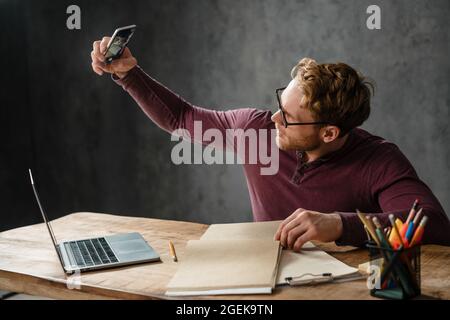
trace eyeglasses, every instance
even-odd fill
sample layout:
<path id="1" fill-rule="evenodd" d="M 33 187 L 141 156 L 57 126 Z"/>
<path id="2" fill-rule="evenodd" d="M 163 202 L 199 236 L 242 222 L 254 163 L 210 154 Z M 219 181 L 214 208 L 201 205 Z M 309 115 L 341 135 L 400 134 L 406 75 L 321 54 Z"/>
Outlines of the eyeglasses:
<path id="1" fill-rule="evenodd" d="M 279 109 L 281 113 L 283 121 L 283 125 L 284 125 L 286 129 L 288 126 L 297 125 L 321 125 L 330 124 L 327 122 L 288 122 L 286 118 L 286 116 L 281 104 L 281 93 L 287 88 L 285 87 L 281 88 L 276 89 L 276 93 L 278 104 Z"/>

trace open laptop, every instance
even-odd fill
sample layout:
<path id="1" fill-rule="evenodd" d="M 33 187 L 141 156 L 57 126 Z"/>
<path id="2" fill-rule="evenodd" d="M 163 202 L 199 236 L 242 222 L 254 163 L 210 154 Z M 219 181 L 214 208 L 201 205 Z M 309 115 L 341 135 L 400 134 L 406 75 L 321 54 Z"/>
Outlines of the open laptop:
<path id="1" fill-rule="evenodd" d="M 41 204 L 32 174 L 31 169 L 29 169 L 29 173 L 33 190 L 43 218 L 58 256 L 60 262 L 64 270 L 67 274 L 71 274 L 77 271 L 81 272 L 115 267 L 154 261 L 159 261 L 160 257 L 156 251 L 149 245 L 139 233 L 130 233 L 79 240 L 66 241 L 58 244 L 47 216 Z"/>

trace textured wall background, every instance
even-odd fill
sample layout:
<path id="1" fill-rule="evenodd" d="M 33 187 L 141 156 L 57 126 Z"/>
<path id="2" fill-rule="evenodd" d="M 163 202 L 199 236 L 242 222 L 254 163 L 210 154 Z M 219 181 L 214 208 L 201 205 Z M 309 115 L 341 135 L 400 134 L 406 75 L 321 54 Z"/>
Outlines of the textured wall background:
<path id="1" fill-rule="evenodd" d="M 450 214 L 450 201 L 449 92 L 449 0 L 415 1 L 410 0 L 388 1 L 345 0 L 339 1 L 206 0 L 188 1 L 177 0 L 139 1 L 52 1 L 0 0 L 1 48 L 7 62 L 0 73 L 1 89 L 2 138 L 0 165 L 1 203 L 0 230 L 41 221 L 27 176 L 27 167 L 33 168 L 43 202 L 52 219 L 76 211 L 93 211 L 213 223 L 251 220 L 251 211 L 245 179 L 239 166 L 173 165 L 170 160 L 171 137 L 148 120 L 131 98 L 106 76 L 99 77 L 90 70 L 90 54 L 93 41 L 112 33 L 116 27 L 134 23 L 139 26 L 130 44 L 131 50 L 146 71 L 190 102 L 213 109 L 229 109 L 243 107 L 269 108 L 275 105 L 274 88 L 287 84 L 291 67 L 302 57 L 309 56 L 321 62 L 346 62 L 375 80 L 377 85 L 372 114 L 364 128 L 397 144 L 414 165 L 419 175 L 430 187 Z M 366 29 L 366 7 L 377 3 L 382 9 L 382 30 L 373 31 Z M 74 3 L 81 7 L 82 29 L 73 31 L 66 29 L 66 7 Z"/>

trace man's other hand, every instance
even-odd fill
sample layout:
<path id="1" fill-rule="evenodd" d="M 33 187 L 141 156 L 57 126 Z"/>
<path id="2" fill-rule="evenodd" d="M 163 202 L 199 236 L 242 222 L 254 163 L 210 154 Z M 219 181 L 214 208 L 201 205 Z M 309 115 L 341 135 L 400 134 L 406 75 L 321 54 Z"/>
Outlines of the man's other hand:
<path id="1" fill-rule="evenodd" d="M 283 247 L 299 252 L 305 243 L 311 240 L 316 240 L 324 242 L 329 242 L 337 240 L 341 237 L 343 227 L 340 215 L 335 213 L 322 213 L 299 208 L 281 223 L 274 237 L 275 240 L 279 240 Z"/>

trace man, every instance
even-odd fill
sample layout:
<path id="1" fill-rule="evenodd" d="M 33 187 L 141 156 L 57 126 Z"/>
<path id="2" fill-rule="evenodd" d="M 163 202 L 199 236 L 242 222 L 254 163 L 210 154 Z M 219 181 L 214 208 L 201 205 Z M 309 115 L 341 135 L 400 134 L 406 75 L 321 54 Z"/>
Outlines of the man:
<path id="1" fill-rule="evenodd" d="M 370 111 L 370 84 L 352 68 L 345 64 L 318 64 L 312 59 L 302 59 L 292 70 L 292 79 L 286 88 L 277 90 L 279 109 L 276 113 L 249 108 L 226 111 L 214 111 L 192 105 L 146 74 L 138 65 L 127 47 L 121 58 L 108 65 L 103 62 L 103 57 L 109 38 L 105 37 L 100 41 L 94 41 L 91 56 L 93 70 L 98 74 L 111 73 L 114 81 L 130 94 L 150 119 L 169 133 L 181 128 L 192 134 L 195 121 L 201 121 L 204 130 L 214 128 L 224 132 L 229 129 L 276 129 L 276 143 L 279 148 L 279 171 L 274 175 L 261 175 L 257 169 L 262 165 L 243 163 L 250 195 L 253 213 L 255 221 L 284 219 L 274 237 L 284 246 L 299 251 L 304 243 L 310 240 L 334 241 L 339 245 L 361 246 L 367 238 L 365 231 L 355 212 L 356 208 L 378 218 L 384 227 L 389 225 L 388 217 L 391 213 L 405 221 L 414 199 L 420 199 L 420 205 L 429 220 L 423 239 L 424 243 L 450 245 L 450 222 L 443 209 L 429 188 L 420 180 L 411 164 L 395 145 L 358 128 L 368 118 Z"/>

